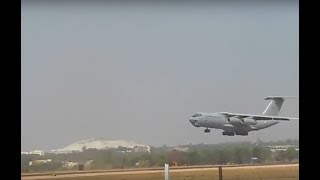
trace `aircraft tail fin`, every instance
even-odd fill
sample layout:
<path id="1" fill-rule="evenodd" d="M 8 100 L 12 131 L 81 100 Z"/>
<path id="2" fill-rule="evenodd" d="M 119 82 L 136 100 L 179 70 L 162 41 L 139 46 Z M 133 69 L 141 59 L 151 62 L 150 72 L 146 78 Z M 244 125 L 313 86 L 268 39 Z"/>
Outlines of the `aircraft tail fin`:
<path id="1" fill-rule="evenodd" d="M 265 110 L 262 114 L 263 115 L 273 116 L 277 116 L 278 115 L 283 103 L 285 99 L 292 98 L 297 98 L 299 97 L 283 96 L 268 96 L 268 97 L 264 99 L 267 100 L 271 100 L 271 101 Z"/>

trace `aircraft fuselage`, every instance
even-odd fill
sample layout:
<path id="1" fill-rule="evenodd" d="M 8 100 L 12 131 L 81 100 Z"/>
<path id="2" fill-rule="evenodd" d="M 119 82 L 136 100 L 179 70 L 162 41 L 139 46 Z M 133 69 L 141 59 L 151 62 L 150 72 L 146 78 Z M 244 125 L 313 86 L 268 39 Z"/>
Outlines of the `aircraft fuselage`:
<path id="1" fill-rule="evenodd" d="M 240 135 L 248 135 L 249 130 L 250 131 L 254 131 L 266 128 L 274 125 L 280 122 L 275 120 L 261 121 L 257 121 L 250 119 L 245 119 L 234 117 L 230 118 L 226 117 L 223 113 L 198 113 L 194 115 L 189 119 L 190 123 L 196 127 L 201 127 L 210 128 L 221 129 L 225 131 L 227 133 L 224 135 L 231 135 L 235 133 L 235 134 Z"/>

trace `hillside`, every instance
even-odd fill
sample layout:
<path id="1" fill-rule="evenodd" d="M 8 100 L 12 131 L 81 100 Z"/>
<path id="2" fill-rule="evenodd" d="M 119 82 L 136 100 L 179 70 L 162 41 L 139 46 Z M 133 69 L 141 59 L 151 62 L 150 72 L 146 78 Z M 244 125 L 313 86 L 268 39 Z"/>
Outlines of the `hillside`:
<path id="1" fill-rule="evenodd" d="M 136 146 L 144 147 L 146 148 L 150 146 L 143 144 L 139 144 L 132 141 L 118 140 L 111 140 L 95 139 L 92 139 L 88 140 L 84 140 L 76 142 L 73 143 L 63 148 L 55 150 L 58 151 L 82 151 L 83 148 L 89 149 L 91 148 L 100 150 L 103 149 L 114 149 L 119 147 L 120 146 L 129 148 L 133 148 Z"/>

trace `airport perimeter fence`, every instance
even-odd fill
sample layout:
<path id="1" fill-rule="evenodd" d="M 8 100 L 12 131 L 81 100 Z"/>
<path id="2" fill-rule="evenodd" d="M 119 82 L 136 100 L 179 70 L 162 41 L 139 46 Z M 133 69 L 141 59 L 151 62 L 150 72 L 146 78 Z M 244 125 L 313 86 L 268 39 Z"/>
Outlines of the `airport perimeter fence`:
<path id="1" fill-rule="evenodd" d="M 165 180 L 169 180 L 169 164 L 165 163 L 164 170 L 164 174 Z M 218 174 L 219 180 L 223 180 L 222 171 L 222 166 L 218 166 Z"/>

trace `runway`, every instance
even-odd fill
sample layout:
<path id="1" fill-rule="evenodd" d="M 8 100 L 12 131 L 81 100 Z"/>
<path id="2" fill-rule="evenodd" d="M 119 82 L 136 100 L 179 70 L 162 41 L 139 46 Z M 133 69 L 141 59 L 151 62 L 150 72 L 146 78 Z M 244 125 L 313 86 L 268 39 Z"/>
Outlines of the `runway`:
<path id="1" fill-rule="evenodd" d="M 56 176 L 54 176 L 48 173 L 21 174 L 21 180 L 28 180 L 49 179 L 57 179 L 61 178 L 78 177 L 99 176 L 112 175 L 120 175 L 141 174 L 160 173 L 164 173 L 164 168 L 150 168 L 148 169 L 141 169 L 111 170 L 89 171 L 81 172 L 83 171 L 71 172 L 66 172 L 56 173 L 55 172 Z M 223 170 L 242 169 L 252 169 L 265 168 L 286 167 L 296 167 L 300 165 L 298 164 L 280 164 L 276 165 L 247 165 L 227 166 L 223 166 Z M 170 168 L 170 172 L 181 172 L 200 171 L 217 170 L 219 166 L 214 166 L 210 165 L 212 166 L 201 166 L 187 167 L 174 167 Z"/>

